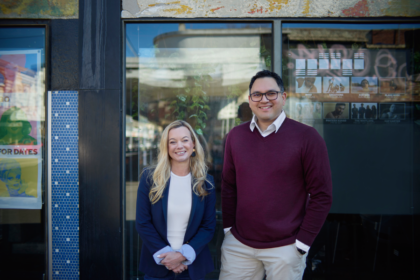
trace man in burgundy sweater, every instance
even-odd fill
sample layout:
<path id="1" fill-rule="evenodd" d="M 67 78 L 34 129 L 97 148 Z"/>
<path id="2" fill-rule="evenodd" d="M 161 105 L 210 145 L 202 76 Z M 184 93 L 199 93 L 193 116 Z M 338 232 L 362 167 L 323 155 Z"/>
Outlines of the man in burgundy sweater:
<path id="1" fill-rule="evenodd" d="M 222 207 L 225 236 L 222 248 L 222 264 L 220 280 L 261 280 L 266 273 L 268 280 L 302 279 L 307 253 L 326 218 L 332 202 L 332 187 L 330 166 L 325 142 L 315 129 L 287 118 L 283 109 L 286 99 L 282 79 L 275 73 L 265 70 L 257 73 L 251 80 L 250 85 L 249 105 L 254 114 L 253 119 L 234 128 L 228 134 L 225 147 L 225 155 L 222 179 Z"/>

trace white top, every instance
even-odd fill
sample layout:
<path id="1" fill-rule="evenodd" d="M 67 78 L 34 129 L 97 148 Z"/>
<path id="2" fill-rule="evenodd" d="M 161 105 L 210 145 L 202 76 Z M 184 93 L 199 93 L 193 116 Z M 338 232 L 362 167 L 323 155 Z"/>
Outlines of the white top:
<path id="1" fill-rule="evenodd" d="M 167 234 L 168 240 L 173 250 L 178 250 L 182 247 L 185 234 L 187 228 L 192 206 L 191 172 L 185 176 L 178 176 L 171 172 L 168 200 L 167 217 Z"/>

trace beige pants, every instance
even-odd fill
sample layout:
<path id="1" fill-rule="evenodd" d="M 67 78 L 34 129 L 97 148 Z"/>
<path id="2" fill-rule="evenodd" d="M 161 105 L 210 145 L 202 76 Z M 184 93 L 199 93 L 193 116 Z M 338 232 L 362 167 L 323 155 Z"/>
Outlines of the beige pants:
<path id="1" fill-rule="evenodd" d="M 221 259 L 222 265 L 219 280 L 262 280 L 265 272 L 268 280 L 295 280 L 302 279 L 303 273 L 306 266 L 306 258 L 307 254 L 302 255 L 297 251 L 295 243 L 280 247 L 265 249 L 255 249 L 245 245 L 237 240 L 230 231 L 225 236 L 222 246 L 222 255 Z"/>

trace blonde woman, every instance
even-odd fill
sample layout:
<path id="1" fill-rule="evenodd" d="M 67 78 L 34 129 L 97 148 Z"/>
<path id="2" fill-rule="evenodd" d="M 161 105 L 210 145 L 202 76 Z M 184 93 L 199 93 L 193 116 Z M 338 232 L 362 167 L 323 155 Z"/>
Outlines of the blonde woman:
<path id="1" fill-rule="evenodd" d="M 204 159 L 204 151 L 195 133 L 189 124 L 183 121 L 175 121 L 167 126 L 163 132 L 161 139 L 157 165 L 153 168 L 145 169 L 142 173 L 138 190 L 136 216 L 136 228 L 143 242 L 139 269 L 146 274 L 144 280 L 188 280 L 195 280 L 204 279 L 205 275 L 214 269 L 211 255 L 207 245 L 212 239 L 216 227 L 215 206 L 216 198 L 213 177 L 207 174 L 207 169 Z"/>

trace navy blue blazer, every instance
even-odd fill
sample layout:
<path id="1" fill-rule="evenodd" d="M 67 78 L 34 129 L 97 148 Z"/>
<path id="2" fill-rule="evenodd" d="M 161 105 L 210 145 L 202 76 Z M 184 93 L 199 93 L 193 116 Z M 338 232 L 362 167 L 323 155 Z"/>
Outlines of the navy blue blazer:
<path id="1" fill-rule="evenodd" d="M 137 197 L 136 216 L 136 228 L 143 242 L 139 267 L 139 270 L 152 277 L 165 277 L 171 272 L 162 265 L 157 265 L 153 257 L 153 254 L 165 247 L 170 246 L 167 237 L 167 212 L 168 196 L 170 181 L 168 181 L 162 197 L 157 203 L 151 204 L 149 197 L 149 191 L 152 186 L 152 178 L 149 177 L 150 169 L 145 169 L 140 180 Z M 188 266 L 189 275 L 192 280 L 204 278 L 207 273 L 211 272 L 214 268 L 212 258 L 207 244 L 211 241 L 215 231 L 216 221 L 215 205 L 216 201 L 215 188 L 206 182 L 206 187 L 209 192 L 209 194 L 203 198 L 198 197 L 192 190 L 192 207 L 190 216 L 184 239 L 184 244 L 189 244 L 194 250 L 196 254 L 196 258 L 194 262 Z M 207 179 L 214 185 L 214 181 L 212 175 L 207 175 Z"/>

